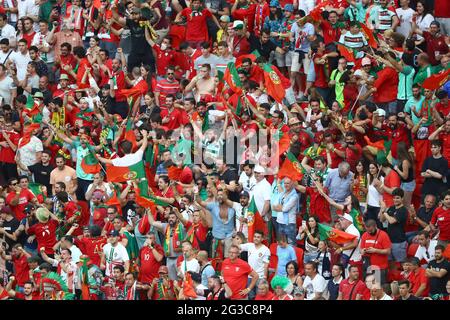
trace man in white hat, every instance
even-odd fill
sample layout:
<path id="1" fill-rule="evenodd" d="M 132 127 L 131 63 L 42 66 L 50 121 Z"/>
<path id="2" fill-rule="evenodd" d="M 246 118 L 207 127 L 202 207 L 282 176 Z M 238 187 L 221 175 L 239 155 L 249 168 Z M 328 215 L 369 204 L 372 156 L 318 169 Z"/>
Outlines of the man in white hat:
<path id="1" fill-rule="evenodd" d="M 244 55 L 250 53 L 250 45 L 247 39 L 246 34 L 246 29 L 244 26 L 244 22 L 240 20 L 236 20 L 233 22 L 232 29 L 232 39 L 231 44 L 229 48 L 230 50 L 236 58 L 242 55 Z"/>
<path id="2" fill-rule="evenodd" d="M 270 218 L 268 215 L 270 208 L 271 189 L 271 185 L 265 177 L 265 170 L 261 165 L 256 165 L 254 169 L 254 175 L 256 182 L 255 186 L 251 192 L 250 197 L 254 197 L 255 203 L 258 210 L 261 215 L 266 222 Z"/>
<path id="3" fill-rule="evenodd" d="M 341 262 L 345 269 L 346 274 L 348 275 L 348 267 L 351 265 L 356 265 L 359 270 L 359 274 L 362 275 L 362 268 L 361 255 L 360 251 L 359 246 L 360 233 L 353 223 L 353 218 L 347 213 L 343 213 L 345 214 L 339 217 L 338 222 L 342 230 L 345 232 L 356 236 L 355 239 L 342 245 L 337 245 L 336 252 L 337 253 L 341 254 Z"/>

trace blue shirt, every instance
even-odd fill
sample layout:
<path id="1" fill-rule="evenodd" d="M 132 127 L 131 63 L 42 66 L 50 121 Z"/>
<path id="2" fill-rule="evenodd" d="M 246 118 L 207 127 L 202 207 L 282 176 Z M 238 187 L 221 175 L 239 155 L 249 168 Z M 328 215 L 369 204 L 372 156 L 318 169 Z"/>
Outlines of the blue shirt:
<path id="1" fill-rule="evenodd" d="M 345 202 L 345 198 L 351 194 L 351 184 L 353 173 L 349 172 L 346 177 L 343 178 L 339 176 L 338 168 L 334 169 L 331 169 L 329 172 L 324 186 L 329 190 L 329 197 L 338 203 L 341 203 Z"/>
<path id="2" fill-rule="evenodd" d="M 289 245 L 285 248 L 280 247 L 278 244 L 277 249 L 278 264 L 277 269 L 277 275 L 283 276 L 287 276 L 286 269 L 286 265 L 291 261 L 296 261 L 297 263 L 297 257 L 295 251 L 293 247 Z"/>
<path id="3" fill-rule="evenodd" d="M 232 237 L 234 231 L 234 227 L 235 211 L 233 208 L 228 208 L 228 220 L 225 222 L 221 219 L 220 214 L 220 206 L 218 202 L 209 202 L 206 207 L 211 213 L 213 222 L 212 229 L 212 234 L 215 239 L 221 240 Z"/>
<path id="4" fill-rule="evenodd" d="M 93 174 L 89 174 L 85 173 L 81 166 L 82 162 L 82 159 L 90 152 L 88 147 L 83 148 L 79 139 L 73 141 L 72 146 L 77 149 L 76 150 L 77 157 L 79 161 L 76 162 L 76 172 L 77 178 L 83 179 L 84 180 L 88 180 L 92 181 L 94 176 Z"/>
<path id="5" fill-rule="evenodd" d="M 282 206 L 282 216 L 278 215 L 277 222 L 283 224 L 296 224 L 296 215 L 298 211 L 299 205 L 299 197 L 294 187 L 289 193 L 285 192 L 280 196 L 279 202 Z"/>
<path id="6" fill-rule="evenodd" d="M 281 186 L 282 192 L 280 192 L 278 191 L 277 182 L 275 179 L 274 182 L 272 184 L 272 190 L 270 202 L 272 204 L 279 204 L 280 202 L 281 197 L 284 193 L 285 190 L 284 185 L 284 180 L 282 180 L 280 184 Z M 272 210 L 272 217 L 275 218 L 276 218 L 279 212 L 274 210 Z"/>
<path id="7" fill-rule="evenodd" d="M 208 278 L 215 275 L 215 271 L 213 267 L 208 263 L 203 269 L 201 272 L 201 284 L 207 287 L 208 287 Z"/>

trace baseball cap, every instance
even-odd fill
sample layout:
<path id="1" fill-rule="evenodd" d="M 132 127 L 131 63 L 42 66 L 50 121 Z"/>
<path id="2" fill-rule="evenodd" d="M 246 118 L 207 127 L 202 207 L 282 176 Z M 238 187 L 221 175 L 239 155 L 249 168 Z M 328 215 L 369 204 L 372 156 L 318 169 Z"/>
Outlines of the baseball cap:
<path id="1" fill-rule="evenodd" d="M 286 4 L 284 7 L 284 11 L 293 12 L 294 10 L 294 8 L 292 4 Z"/>
<path id="2" fill-rule="evenodd" d="M 301 123 L 299 119 L 297 117 L 293 117 L 289 119 L 288 124 L 291 126 L 296 124 L 300 124 Z"/>
<path id="3" fill-rule="evenodd" d="M 69 80 L 69 78 L 67 74 L 61 74 L 60 77 L 59 81 L 60 80 Z"/>
<path id="4" fill-rule="evenodd" d="M 220 21 L 222 22 L 226 22 L 229 23 L 230 21 L 230 17 L 227 15 L 223 15 L 220 17 Z"/>
<path id="5" fill-rule="evenodd" d="M 32 96 L 35 98 L 39 98 L 43 99 L 44 97 L 42 92 L 38 91 Z"/>
<path id="6" fill-rule="evenodd" d="M 279 7 L 279 1 L 277 0 L 271 0 L 270 3 L 270 5 L 268 6 L 273 7 Z"/>
<path id="7" fill-rule="evenodd" d="M 240 20 L 235 20 L 233 23 L 232 29 L 233 27 L 233 29 L 242 30 L 244 27 L 244 22 Z"/>
<path id="8" fill-rule="evenodd" d="M 362 60 L 362 66 L 369 65 L 371 65 L 371 61 L 368 57 L 364 57 Z"/>
<path id="9" fill-rule="evenodd" d="M 243 191 L 240 193 L 240 197 L 245 197 L 250 198 L 250 196 L 248 192 L 247 191 Z"/>
<path id="10" fill-rule="evenodd" d="M 260 165 L 256 165 L 254 169 L 254 172 L 259 173 L 265 174 L 263 173 L 265 173 L 265 169 L 261 166 Z"/>
<path id="11" fill-rule="evenodd" d="M 376 111 L 378 115 L 381 116 L 386 116 L 386 111 L 380 108 L 375 111 L 375 113 Z"/>
<path id="12" fill-rule="evenodd" d="M 339 216 L 340 219 L 344 219 L 349 221 L 349 222 L 353 223 L 353 218 L 347 213 L 345 213 L 341 216 Z"/>
<path id="13" fill-rule="evenodd" d="M 111 236 L 116 237 L 120 236 L 120 234 L 117 230 L 113 230 L 109 232 L 108 236 Z"/>

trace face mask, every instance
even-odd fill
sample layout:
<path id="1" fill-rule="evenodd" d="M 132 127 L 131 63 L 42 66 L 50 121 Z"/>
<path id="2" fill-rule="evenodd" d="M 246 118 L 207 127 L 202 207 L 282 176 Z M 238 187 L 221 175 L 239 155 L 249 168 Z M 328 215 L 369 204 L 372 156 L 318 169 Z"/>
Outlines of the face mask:
<path id="1" fill-rule="evenodd" d="M 161 50 L 166 50 L 167 49 L 167 45 L 164 43 L 162 43 L 161 46 Z"/>

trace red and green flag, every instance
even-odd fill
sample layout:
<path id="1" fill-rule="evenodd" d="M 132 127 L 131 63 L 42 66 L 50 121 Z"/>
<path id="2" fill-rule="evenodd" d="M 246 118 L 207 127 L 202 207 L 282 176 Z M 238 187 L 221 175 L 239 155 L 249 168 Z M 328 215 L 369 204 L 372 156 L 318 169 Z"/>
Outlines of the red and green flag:
<path id="1" fill-rule="evenodd" d="M 93 151 L 91 146 L 89 146 L 89 153 L 86 154 L 83 158 L 81 164 L 81 166 L 83 170 L 86 174 L 95 174 L 101 171 L 101 166 Z"/>
<path id="2" fill-rule="evenodd" d="M 353 241 L 356 237 L 356 236 L 337 229 L 331 227 L 324 224 L 319 223 L 318 226 L 319 233 L 320 239 L 321 240 L 325 241 L 326 240 L 332 241 L 338 244 L 342 244 Z"/>
<path id="3" fill-rule="evenodd" d="M 352 62 L 354 63 L 356 61 L 353 49 L 350 48 L 340 43 L 336 43 L 338 51 L 340 52 L 341 56 L 343 56 L 348 62 Z"/>
<path id="4" fill-rule="evenodd" d="M 21 139 L 18 147 L 20 148 L 28 144 L 30 141 L 33 134 L 33 131 L 38 129 L 40 128 L 40 124 L 38 123 L 33 123 L 29 125 L 24 129 L 24 133 Z"/>
<path id="5" fill-rule="evenodd" d="M 130 166 L 119 166 L 107 165 L 106 170 L 108 181 L 113 182 L 125 182 L 129 180 L 146 178 L 145 170 L 144 166 L 143 161 L 139 161 L 139 162 Z"/>
<path id="6" fill-rule="evenodd" d="M 223 77 L 226 82 L 232 91 L 237 92 L 235 93 L 241 94 L 242 92 L 242 84 L 239 77 L 238 72 L 234 63 L 230 62 L 228 64 Z"/>
<path id="7" fill-rule="evenodd" d="M 242 64 L 242 63 L 245 58 L 249 58 L 252 62 L 255 62 L 257 58 L 261 57 L 260 56 L 260 52 L 259 54 L 258 50 L 255 50 L 249 54 L 242 55 L 237 58 L 236 57 L 235 64 L 236 68 L 239 68 Z"/>
<path id="8" fill-rule="evenodd" d="M 124 138 L 130 142 L 131 142 L 133 151 L 137 150 L 137 145 L 136 136 L 133 129 L 133 119 L 130 115 L 130 112 L 127 120 Z"/>
<path id="9" fill-rule="evenodd" d="M 279 71 L 276 67 L 270 64 L 266 63 L 263 67 L 265 85 L 268 96 L 269 95 L 279 103 L 281 103 L 285 96 L 286 90 L 283 85 L 283 78 L 287 80 Z"/>
<path id="10" fill-rule="evenodd" d="M 360 22 L 360 26 L 362 30 L 362 32 L 365 36 L 369 46 L 375 49 L 379 48 L 378 47 L 378 43 L 373 33 L 373 30 L 369 29 L 365 24 L 361 23 Z"/>
<path id="11" fill-rule="evenodd" d="M 47 197 L 47 193 L 44 186 L 41 184 L 33 182 L 30 182 L 29 185 L 28 189 L 35 195 L 38 200 L 39 203 L 43 203 Z"/>
<path id="12" fill-rule="evenodd" d="M 197 298 L 197 294 L 196 294 L 193 281 L 190 273 L 186 271 L 185 275 L 185 279 L 183 283 L 183 295 L 187 298 Z"/>
<path id="13" fill-rule="evenodd" d="M 306 171 L 298 160 L 292 153 L 288 152 L 286 157 L 283 163 L 278 172 L 278 178 L 281 179 L 287 177 L 294 181 L 301 181 Z"/>
<path id="14" fill-rule="evenodd" d="M 266 223 L 263 219 L 258 210 L 255 201 L 253 196 L 249 204 L 247 212 L 248 228 L 248 241 L 253 243 L 253 239 L 255 231 L 262 231 L 265 236 L 267 236 L 268 232 L 268 228 Z"/>
<path id="15" fill-rule="evenodd" d="M 181 174 L 183 170 L 183 168 L 180 168 L 176 166 L 171 166 L 167 168 L 168 174 L 169 179 L 177 181 L 180 177 Z"/>
<path id="16" fill-rule="evenodd" d="M 430 90 L 436 90 L 443 86 L 448 80 L 450 72 L 450 68 L 440 73 L 432 75 L 424 80 L 423 85 L 422 83 L 422 88 Z"/>
<path id="17" fill-rule="evenodd" d="M 353 219 L 353 223 L 354 225 L 358 230 L 361 233 L 365 231 L 365 229 L 362 215 L 361 214 L 357 209 L 353 208 L 352 209 L 349 214 Z"/>

